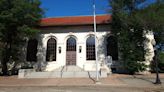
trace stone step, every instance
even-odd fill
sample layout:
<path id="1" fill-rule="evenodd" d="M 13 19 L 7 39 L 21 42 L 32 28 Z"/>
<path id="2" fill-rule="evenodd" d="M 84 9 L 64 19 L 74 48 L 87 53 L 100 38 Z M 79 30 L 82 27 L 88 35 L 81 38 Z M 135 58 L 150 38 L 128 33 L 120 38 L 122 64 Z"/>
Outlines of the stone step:
<path id="1" fill-rule="evenodd" d="M 52 71 L 57 71 L 58 73 L 58 71 L 62 72 L 67 71 L 84 71 L 84 70 L 77 66 L 64 66 L 60 67 Z"/>
<path id="2" fill-rule="evenodd" d="M 25 75 L 23 76 L 19 76 L 19 78 L 89 78 L 96 77 L 96 72 L 94 71 L 77 71 L 79 72 L 75 71 L 66 71 L 62 72 L 58 71 L 57 73 L 57 71 L 49 72 L 35 72 L 31 71 L 33 72 L 23 72 L 26 73 L 21 75 Z M 107 72 L 105 71 L 101 71 L 100 73 L 99 71 L 99 76 L 102 77 L 107 77 Z M 20 75 L 21 73 L 18 74 Z"/>

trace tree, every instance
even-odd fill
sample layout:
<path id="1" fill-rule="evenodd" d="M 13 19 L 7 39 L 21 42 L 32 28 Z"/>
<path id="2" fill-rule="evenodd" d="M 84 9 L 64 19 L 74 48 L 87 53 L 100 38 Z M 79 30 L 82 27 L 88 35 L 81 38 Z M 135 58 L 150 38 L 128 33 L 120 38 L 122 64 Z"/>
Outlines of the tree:
<path id="1" fill-rule="evenodd" d="M 145 39 L 143 36 L 143 31 L 153 31 L 155 38 L 156 42 L 156 46 L 153 47 L 158 47 L 158 48 L 155 52 L 156 54 L 154 55 L 158 55 L 156 51 L 161 50 L 163 49 L 164 39 L 163 34 L 164 36 L 164 30 L 163 32 L 164 26 L 164 1 L 162 0 L 156 0 L 156 3 L 146 5 L 145 2 L 147 0 L 111 0 L 112 11 L 113 19 L 112 23 L 113 33 L 118 36 L 119 42 L 121 45 L 120 44 L 121 57 L 123 60 L 127 69 L 132 72 L 141 71 L 145 69 L 145 64 L 141 62 L 143 58 L 137 59 L 137 57 L 142 57 L 145 51 L 143 49 L 143 44 L 142 44 Z M 156 66 L 157 76 L 158 76 L 158 70 Z M 157 60 L 157 56 L 155 56 L 155 61 Z M 134 53 L 129 53 L 131 52 L 136 52 Z M 154 64 L 158 64 L 157 62 Z M 137 49 L 136 47 L 137 45 Z M 138 47 L 139 45 L 139 49 Z M 158 77 L 157 78 L 158 81 Z"/>
<path id="2" fill-rule="evenodd" d="M 158 64 L 160 60 L 161 63 L 162 57 L 163 56 L 158 56 L 163 54 L 158 52 L 161 51 L 162 51 L 163 47 L 162 47 L 164 44 L 164 36 L 163 38 L 164 32 L 164 16 L 163 18 L 164 14 L 164 1 L 162 0 L 157 0 L 156 3 L 153 4 L 143 9 L 139 12 L 141 18 L 140 19 L 142 20 L 140 20 L 143 26 L 146 30 L 150 30 L 153 31 L 155 38 L 156 42 L 156 46 L 154 46 L 155 50 L 154 63 L 156 74 L 156 80 L 155 84 L 161 84 L 161 83 L 158 72 L 159 72 L 159 67 L 160 65 Z"/>
<path id="3" fill-rule="evenodd" d="M 160 72 L 164 72 L 164 52 L 162 51 L 160 51 L 158 57 L 157 58 L 159 62 L 158 64 L 160 64 L 158 66 L 160 70 Z"/>
<path id="4" fill-rule="evenodd" d="M 163 32 L 164 28 L 164 16 L 163 18 L 164 14 L 164 1 L 160 0 L 156 0 L 156 3 L 154 3 L 150 5 L 149 6 L 142 9 L 138 12 L 137 16 L 139 16 L 139 20 L 141 24 L 142 26 L 143 24 L 144 29 L 148 30 L 152 30 L 154 33 L 155 38 L 156 42 L 156 46 L 157 44 L 159 48 L 159 50 L 162 50 L 162 47 L 164 43 L 164 30 Z"/>
<path id="5" fill-rule="evenodd" d="M 30 37 L 37 32 L 39 32 L 34 28 L 37 27 L 42 17 L 43 11 L 40 7 L 40 3 L 41 4 L 39 0 L 0 0 L 0 40 L 2 44 L 1 45 L 1 59 L 2 69 L 3 75 L 7 75 L 8 70 L 7 63 L 10 61 L 18 61 L 21 53 L 21 47 L 23 44 L 25 40 L 25 37 Z"/>
<path id="6" fill-rule="evenodd" d="M 130 74 L 135 74 L 133 73 L 145 70 L 147 66 L 144 62 L 144 55 L 145 53 L 144 46 L 143 42 L 145 39 L 143 35 L 144 29 L 139 20 L 138 19 L 137 13 L 140 9 L 140 7 L 138 7 L 146 1 L 147 0 L 110 0 L 110 2 L 112 9 L 112 32 L 117 38 L 118 36 L 119 49 L 120 55 L 122 60 L 124 64 L 124 67 L 128 70 Z"/>

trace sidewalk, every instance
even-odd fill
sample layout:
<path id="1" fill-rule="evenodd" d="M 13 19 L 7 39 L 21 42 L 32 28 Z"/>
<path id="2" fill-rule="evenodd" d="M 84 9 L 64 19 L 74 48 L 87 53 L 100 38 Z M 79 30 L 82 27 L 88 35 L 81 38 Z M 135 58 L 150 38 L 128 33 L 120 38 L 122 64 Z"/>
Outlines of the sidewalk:
<path id="1" fill-rule="evenodd" d="M 147 75 L 136 75 L 134 76 L 122 74 L 113 74 L 105 78 L 101 78 L 100 80 L 101 84 L 95 84 L 95 83 L 94 79 L 88 78 L 50 78 L 44 79 L 46 78 L 40 79 L 18 79 L 17 76 L 3 77 L 1 75 L 0 80 L 0 86 L 113 86 L 136 87 L 164 87 L 164 74 L 160 74 L 161 82 L 162 80 L 163 84 L 158 86 L 156 86 L 152 83 L 155 81 L 155 74 Z"/>

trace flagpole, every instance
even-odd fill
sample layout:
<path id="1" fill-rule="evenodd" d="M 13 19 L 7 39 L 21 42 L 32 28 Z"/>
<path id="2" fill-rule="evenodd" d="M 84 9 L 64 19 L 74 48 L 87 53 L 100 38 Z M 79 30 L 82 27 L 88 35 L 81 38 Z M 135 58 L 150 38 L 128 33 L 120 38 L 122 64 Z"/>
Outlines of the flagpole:
<path id="1" fill-rule="evenodd" d="M 96 59 L 95 57 L 96 61 L 96 84 L 97 84 L 101 83 L 99 81 L 99 77 L 98 66 L 98 62 L 97 58 L 98 60 L 97 55 L 97 46 L 96 35 L 97 37 L 96 30 L 97 32 L 96 23 L 96 9 L 95 0 L 93 0 L 93 8 L 94 22 L 94 31 L 95 37 L 94 35 L 95 39 L 95 55 Z"/>

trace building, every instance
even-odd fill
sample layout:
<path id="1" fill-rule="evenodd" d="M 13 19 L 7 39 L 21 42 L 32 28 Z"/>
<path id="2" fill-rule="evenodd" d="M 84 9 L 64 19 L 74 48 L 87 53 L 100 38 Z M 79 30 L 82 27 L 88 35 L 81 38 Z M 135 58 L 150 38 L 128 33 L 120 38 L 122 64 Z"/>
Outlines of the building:
<path id="1" fill-rule="evenodd" d="M 96 71 L 96 65 L 95 58 L 96 60 L 95 51 L 95 41 L 93 25 L 93 16 L 74 16 L 70 17 L 66 17 L 48 18 L 43 18 L 40 25 L 39 29 L 41 30 L 38 34 L 35 39 L 29 39 L 26 46 L 26 50 L 24 54 L 26 58 L 22 58 L 25 60 L 23 61 L 33 62 L 33 63 L 38 70 L 43 71 L 48 71 L 46 72 L 52 71 L 59 70 L 63 67 L 73 67 L 74 66 L 73 70 L 78 68 L 83 70 L 84 71 Z M 96 38 L 97 46 L 97 50 L 98 70 L 104 70 L 108 72 L 109 73 L 111 73 L 109 66 L 110 60 L 109 61 L 109 56 L 112 56 L 116 61 L 118 58 L 117 47 L 117 43 L 111 33 L 109 24 L 111 20 L 111 16 L 109 15 L 99 15 L 97 16 L 96 17 L 97 31 Z M 109 51 L 112 50 L 111 52 Z M 108 59 L 107 58 L 108 55 Z"/>
<path id="2" fill-rule="evenodd" d="M 89 73 L 92 74 L 88 76 L 95 76 L 96 71 L 96 67 L 95 42 L 95 37 L 93 25 L 93 16 L 72 16 L 70 17 L 45 18 L 41 19 L 41 23 L 39 28 L 40 32 L 37 34 L 36 38 L 30 39 L 28 39 L 28 41 L 25 47 L 23 60 L 29 62 L 30 65 L 36 69 L 34 70 L 20 70 L 19 77 L 22 78 L 27 77 L 27 76 L 24 75 L 29 75 L 28 77 L 37 77 L 35 78 L 44 77 L 86 77 Z M 110 27 L 111 17 L 111 15 L 98 15 L 97 17 L 96 15 L 97 32 L 96 36 L 97 48 L 98 71 L 99 71 L 101 77 L 105 77 L 112 72 L 118 71 L 120 72 L 123 70 L 122 65 L 120 61 L 118 61 L 118 52 L 117 39 L 112 35 Z M 149 62 L 151 61 L 153 56 L 150 56 L 148 62 L 146 63 L 150 64 Z M 151 41 L 147 44 L 148 45 Z M 37 70 L 38 72 L 34 71 Z"/>

